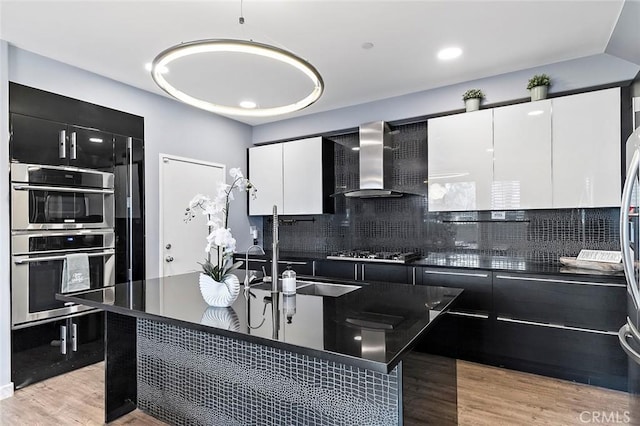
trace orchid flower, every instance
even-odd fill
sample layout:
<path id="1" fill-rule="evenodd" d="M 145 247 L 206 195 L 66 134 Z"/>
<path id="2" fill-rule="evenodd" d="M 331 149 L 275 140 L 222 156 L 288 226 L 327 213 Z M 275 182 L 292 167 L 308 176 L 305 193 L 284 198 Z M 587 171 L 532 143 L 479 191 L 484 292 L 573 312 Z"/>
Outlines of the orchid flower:
<path id="1" fill-rule="evenodd" d="M 223 277 L 232 270 L 240 266 L 241 262 L 232 265 L 230 261 L 236 248 L 236 241 L 233 237 L 228 222 L 230 201 L 236 199 L 232 191 L 247 191 L 252 199 L 256 198 L 257 190 L 249 180 L 245 178 L 240 168 L 230 168 L 229 174 L 233 180 L 231 185 L 222 182 L 217 185 L 215 198 L 213 200 L 206 195 L 198 194 L 190 201 L 185 213 L 185 222 L 190 222 L 196 215 L 195 211 L 200 210 L 207 218 L 208 233 L 206 240 L 205 250 L 207 257 L 203 265 L 203 271 L 217 281 L 222 281 Z M 211 261 L 212 250 L 216 252 L 217 263 L 215 266 Z"/>

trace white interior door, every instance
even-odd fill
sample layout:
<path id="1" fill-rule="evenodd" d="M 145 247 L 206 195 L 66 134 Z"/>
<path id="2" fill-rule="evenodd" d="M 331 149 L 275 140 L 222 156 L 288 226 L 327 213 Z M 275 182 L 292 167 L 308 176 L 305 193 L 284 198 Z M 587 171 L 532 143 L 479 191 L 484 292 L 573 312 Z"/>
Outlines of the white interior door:
<path id="1" fill-rule="evenodd" d="M 203 263 L 206 257 L 205 249 L 208 230 L 206 223 L 206 217 L 199 212 L 193 220 L 187 223 L 184 221 L 186 209 L 190 200 L 197 194 L 201 194 L 211 197 L 215 197 L 218 183 L 225 181 L 225 174 L 226 168 L 224 165 L 160 154 L 160 236 L 161 276 L 169 276 L 201 270 L 199 263 Z"/>

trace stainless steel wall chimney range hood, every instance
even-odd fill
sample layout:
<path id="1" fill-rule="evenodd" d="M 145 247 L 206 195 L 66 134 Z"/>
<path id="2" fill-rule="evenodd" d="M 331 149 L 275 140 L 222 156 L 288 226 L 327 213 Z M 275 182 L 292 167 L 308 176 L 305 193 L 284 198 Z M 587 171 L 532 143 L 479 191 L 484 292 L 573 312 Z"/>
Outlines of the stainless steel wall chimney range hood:
<path id="1" fill-rule="evenodd" d="M 402 197 L 404 193 L 391 189 L 392 162 L 393 158 L 390 129 L 383 120 L 364 124 L 359 127 L 359 162 L 360 188 L 357 190 L 348 191 L 344 193 L 344 197 L 359 198 L 392 197 Z"/>

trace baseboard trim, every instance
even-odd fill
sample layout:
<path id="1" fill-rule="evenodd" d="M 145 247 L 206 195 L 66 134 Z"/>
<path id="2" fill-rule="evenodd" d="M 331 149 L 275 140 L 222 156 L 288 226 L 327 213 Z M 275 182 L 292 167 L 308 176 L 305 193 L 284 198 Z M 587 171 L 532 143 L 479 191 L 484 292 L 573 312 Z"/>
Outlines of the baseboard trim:
<path id="1" fill-rule="evenodd" d="M 8 398 L 14 395 L 14 384 L 11 382 L 5 385 L 1 386 L 0 387 L 0 400 Z"/>

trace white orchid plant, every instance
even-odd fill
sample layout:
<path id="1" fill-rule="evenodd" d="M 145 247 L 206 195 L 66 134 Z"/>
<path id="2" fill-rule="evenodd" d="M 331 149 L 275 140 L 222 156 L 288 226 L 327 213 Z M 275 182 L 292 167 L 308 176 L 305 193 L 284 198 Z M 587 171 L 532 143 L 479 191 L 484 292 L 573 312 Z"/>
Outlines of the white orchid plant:
<path id="1" fill-rule="evenodd" d="M 249 180 L 245 178 L 239 168 L 231 168 L 229 173 L 233 181 L 230 185 L 222 182 L 218 184 L 217 195 L 213 200 L 203 194 L 197 194 L 190 202 L 185 213 L 185 223 L 189 222 L 196 217 L 196 211 L 200 210 L 207 218 L 208 235 L 205 250 L 207 256 L 204 263 L 201 263 L 204 273 L 220 283 L 224 276 L 233 270 L 238 268 L 242 265 L 241 261 L 234 263 L 232 261 L 236 246 L 236 241 L 233 237 L 228 224 L 230 201 L 234 200 L 234 191 L 247 191 L 254 200 L 258 191 Z M 212 262 L 212 250 L 215 246 L 217 263 Z"/>

